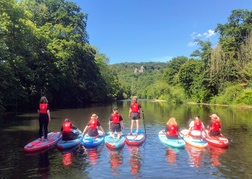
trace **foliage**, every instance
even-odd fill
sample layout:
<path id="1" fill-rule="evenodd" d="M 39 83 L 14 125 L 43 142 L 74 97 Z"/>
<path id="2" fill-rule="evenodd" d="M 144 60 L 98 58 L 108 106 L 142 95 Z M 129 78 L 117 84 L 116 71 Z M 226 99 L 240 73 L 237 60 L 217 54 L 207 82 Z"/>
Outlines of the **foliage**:
<path id="1" fill-rule="evenodd" d="M 235 100 L 236 102 L 236 100 L 244 90 L 243 89 L 241 85 L 230 85 L 230 86 L 226 88 L 223 92 L 223 94 L 220 94 L 220 95 L 213 98 L 212 101 L 213 103 L 220 104 L 232 104 L 233 102 L 233 105 Z"/>
<path id="2" fill-rule="evenodd" d="M 0 32 L 0 65 L 1 70 L 0 77 L 4 82 L 0 85 L 0 111 L 7 109 L 36 108 L 41 95 L 46 95 L 52 107 L 73 107 L 82 106 L 94 102 L 107 101 L 122 98 L 124 91 L 119 82 L 117 75 L 111 71 L 108 65 L 108 59 L 98 52 L 96 48 L 90 46 L 88 42 L 88 35 L 86 31 L 87 18 L 87 14 L 81 12 L 81 8 L 74 3 L 66 0 L 44 0 L 40 1 L 36 0 L 22 0 L 17 2 L 12 0 L 3 0 L 1 4 L 0 23 L 1 23 Z"/>
<path id="3" fill-rule="evenodd" d="M 200 48 L 191 53 L 191 58 L 179 56 L 166 63 L 157 62 L 135 63 L 123 63 L 108 65 L 109 61 L 105 54 L 101 54 L 97 49 L 89 44 L 88 34 L 86 30 L 88 15 L 82 12 L 80 8 L 73 2 L 65 0 L 23 0 L 19 1 L 11 0 L 2 0 L 0 6 L 0 77 L 1 81 L 0 88 L 0 112 L 9 109 L 37 108 L 37 104 L 41 95 L 46 95 L 52 107 L 77 107 L 92 103 L 129 98 L 134 95 L 145 98 L 165 99 L 173 103 L 180 103 L 184 101 L 207 102 L 227 104 L 251 104 L 252 93 L 250 91 L 252 84 L 252 11 L 238 9 L 232 11 L 226 24 L 217 24 L 215 31 L 220 33 L 219 44 L 213 49 L 211 42 L 195 39 Z"/>
<path id="4" fill-rule="evenodd" d="M 239 94 L 239 96 L 237 96 L 237 97 L 234 101 L 235 104 L 251 105 L 252 105 L 252 90 L 250 89 L 246 89 L 248 90 L 244 90 L 243 93 Z"/>
<path id="5" fill-rule="evenodd" d="M 188 59 L 187 57 L 181 56 L 180 57 L 172 58 L 167 64 L 167 66 L 164 72 L 164 78 L 167 82 L 167 83 L 171 85 L 175 85 L 178 84 L 178 74 L 181 67 Z"/>

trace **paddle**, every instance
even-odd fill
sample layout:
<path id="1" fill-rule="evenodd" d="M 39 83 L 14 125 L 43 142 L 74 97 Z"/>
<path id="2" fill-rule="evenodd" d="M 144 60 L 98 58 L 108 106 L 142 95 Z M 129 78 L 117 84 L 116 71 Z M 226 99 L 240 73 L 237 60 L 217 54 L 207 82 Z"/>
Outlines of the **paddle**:
<path id="1" fill-rule="evenodd" d="M 144 111 L 142 111 L 142 115 L 144 126 L 145 132 L 145 136 L 146 134 L 146 129 L 144 117 Z"/>

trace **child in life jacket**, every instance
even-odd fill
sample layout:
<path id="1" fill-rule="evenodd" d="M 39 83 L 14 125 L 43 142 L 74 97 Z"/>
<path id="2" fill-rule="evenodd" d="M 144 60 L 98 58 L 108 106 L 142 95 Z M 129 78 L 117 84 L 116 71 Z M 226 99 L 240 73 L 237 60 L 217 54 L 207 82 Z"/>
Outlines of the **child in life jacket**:
<path id="1" fill-rule="evenodd" d="M 98 120 L 98 116 L 96 114 L 92 114 L 92 115 L 88 123 L 84 129 L 82 135 L 83 137 L 87 131 L 89 133 L 87 134 L 91 137 L 98 137 L 99 133 L 98 134 L 98 129 L 100 129 L 103 133 L 104 136 L 105 134 L 103 127 L 101 126 L 99 121 Z"/>
<path id="2" fill-rule="evenodd" d="M 78 132 L 74 131 L 75 130 L 78 128 L 74 125 L 72 123 L 68 118 L 66 118 L 61 128 L 62 136 L 62 140 L 73 140 L 77 138 L 79 134 Z"/>
<path id="3" fill-rule="evenodd" d="M 188 135 L 194 137 L 198 138 L 202 136 L 202 131 L 204 131 L 206 136 L 207 136 L 207 132 L 206 131 L 203 123 L 200 119 L 200 116 L 198 115 L 196 115 L 193 121 L 191 121 L 190 125 L 189 123 Z"/>
<path id="4" fill-rule="evenodd" d="M 210 117 L 211 119 L 210 123 L 207 127 L 209 130 L 209 136 L 220 136 L 221 126 L 220 120 L 218 116 L 216 114 L 212 114 Z"/>
<path id="5" fill-rule="evenodd" d="M 179 131 L 179 126 L 177 125 L 176 118 L 172 117 L 167 121 L 165 130 L 167 138 L 176 138 L 177 140 Z"/>
<path id="6" fill-rule="evenodd" d="M 113 138 L 115 138 L 114 133 L 116 131 L 118 135 L 118 138 L 122 137 L 121 136 L 121 131 L 124 127 L 123 120 L 122 116 L 118 113 L 118 108 L 116 107 L 113 108 L 113 113 L 110 115 L 109 120 L 109 127 L 111 134 L 109 135 Z"/>

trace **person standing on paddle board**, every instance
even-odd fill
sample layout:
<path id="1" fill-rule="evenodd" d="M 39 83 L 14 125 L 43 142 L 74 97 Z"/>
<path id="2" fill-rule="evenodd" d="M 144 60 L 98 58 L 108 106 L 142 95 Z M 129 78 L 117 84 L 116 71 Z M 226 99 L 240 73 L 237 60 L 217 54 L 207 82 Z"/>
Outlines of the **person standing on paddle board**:
<path id="1" fill-rule="evenodd" d="M 200 119 L 200 116 L 198 115 L 196 115 L 193 121 L 191 121 L 190 125 L 189 123 L 188 135 L 192 136 L 193 137 L 201 137 L 202 135 L 202 131 L 204 131 L 207 137 L 207 135 L 208 135 L 206 131 L 203 123 Z"/>
<path id="2" fill-rule="evenodd" d="M 176 121 L 176 118 L 172 117 L 167 121 L 165 130 L 167 138 L 173 138 L 177 139 L 178 137 L 179 129 L 178 125 Z"/>
<path id="3" fill-rule="evenodd" d="M 211 120 L 209 126 L 206 127 L 209 128 L 209 136 L 220 136 L 221 126 L 221 124 L 219 118 L 216 114 L 213 114 L 210 116 Z"/>
<path id="4" fill-rule="evenodd" d="M 97 137 L 99 135 L 98 130 L 99 129 L 103 132 L 104 136 L 105 134 L 103 127 L 101 126 L 99 121 L 98 120 L 98 116 L 96 114 L 92 114 L 92 115 L 88 123 L 84 129 L 82 135 L 83 137 L 87 131 L 89 133 L 87 134 L 91 137 Z"/>
<path id="5" fill-rule="evenodd" d="M 131 118 L 131 127 L 130 132 L 132 135 L 132 133 L 134 126 L 135 121 L 136 123 L 136 132 L 137 134 L 140 127 L 140 112 L 142 115 L 141 105 L 136 101 L 138 100 L 137 96 L 134 96 L 130 105 L 129 113 L 128 117 Z"/>
<path id="6" fill-rule="evenodd" d="M 115 130 L 118 134 L 118 138 L 122 137 L 121 136 L 121 131 L 124 127 L 123 123 L 123 119 L 121 115 L 118 112 L 118 108 L 116 107 L 113 108 L 113 113 L 110 115 L 109 120 L 109 127 L 111 134 L 109 135 L 113 138 L 115 138 L 114 134 Z"/>
<path id="7" fill-rule="evenodd" d="M 79 134 L 80 133 L 76 132 L 72 131 L 77 129 L 78 128 L 74 125 L 73 125 L 71 121 L 67 118 L 64 121 L 64 122 L 61 128 L 62 136 L 62 140 L 73 140 L 77 138 Z"/>
<path id="8" fill-rule="evenodd" d="M 48 128 L 48 123 L 49 123 L 51 119 L 50 116 L 50 112 L 47 98 L 44 96 L 42 96 L 40 100 L 39 108 L 38 112 L 39 114 L 39 138 L 41 139 L 43 135 L 43 129 L 44 131 L 44 140 L 47 140 Z"/>

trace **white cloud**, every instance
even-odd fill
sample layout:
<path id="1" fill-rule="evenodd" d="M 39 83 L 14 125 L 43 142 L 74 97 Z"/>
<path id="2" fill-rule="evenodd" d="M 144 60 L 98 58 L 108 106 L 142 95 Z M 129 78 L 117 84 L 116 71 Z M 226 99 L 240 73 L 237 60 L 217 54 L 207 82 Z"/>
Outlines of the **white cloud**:
<path id="1" fill-rule="evenodd" d="M 203 33 L 203 34 L 195 32 L 194 32 L 190 35 L 193 40 L 197 38 L 202 38 L 203 40 L 205 39 L 209 39 L 211 37 L 216 35 L 216 32 L 215 34 L 214 30 L 209 29 L 208 31 Z M 198 43 L 192 42 L 190 42 L 186 45 L 191 47 L 196 45 Z"/>
<path id="2" fill-rule="evenodd" d="M 186 45 L 191 47 L 196 45 L 198 43 L 194 42 L 190 42 Z"/>
<path id="3" fill-rule="evenodd" d="M 214 30 L 209 29 L 207 33 L 204 33 L 205 37 L 208 38 L 215 35 L 216 33 L 215 34 Z"/>
<path id="4" fill-rule="evenodd" d="M 208 38 L 215 35 L 216 33 L 215 34 L 214 30 L 209 29 L 208 31 L 203 33 L 204 34 L 194 32 L 190 35 L 192 39 L 195 39 L 197 37 L 203 37 Z"/>

